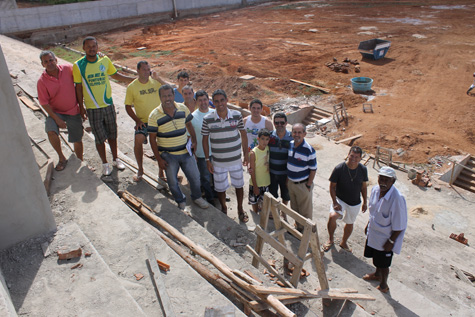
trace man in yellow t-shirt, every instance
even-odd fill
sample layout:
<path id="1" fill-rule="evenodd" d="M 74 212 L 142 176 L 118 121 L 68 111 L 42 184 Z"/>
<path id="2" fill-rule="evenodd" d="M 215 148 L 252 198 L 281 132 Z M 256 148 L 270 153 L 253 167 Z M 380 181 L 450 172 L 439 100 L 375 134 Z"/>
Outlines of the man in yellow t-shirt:
<path id="1" fill-rule="evenodd" d="M 105 141 L 107 139 L 109 143 L 113 158 L 113 164 L 120 170 L 126 169 L 124 165 L 118 158 L 117 153 L 117 132 L 116 113 L 112 98 L 109 76 L 117 80 L 129 83 L 135 78 L 120 74 L 107 56 L 99 56 L 97 40 L 93 37 L 86 37 L 83 41 L 83 48 L 86 54 L 85 56 L 74 63 L 73 68 L 73 78 L 76 85 L 76 97 L 78 101 L 80 112 L 82 117 L 86 116 L 86 111 L 95 139 L 96 147 L 103 164 L 103 175 L 107 176 L 111 174 L 112 170 L 106 158 Z"/>
<path id="2" fill-rule="evenodd" d="M 147 130 L 149 114 L 160 105 L 160 99 L 158 93 L 159 88 L 165 83 L 158 75 L 156 72 L 151 72 L 151 69 L 147 61 L 140 61 L 137 65 L 138 78 L 136 79 L 127 87 L 125 99 L 125 103 L 126 111 L 131 118 L 136 122 L 135 129 L 134 151 L 138 167 L 137 173 L 134 177 L 134 181 L 138 182 L 141 180 L 144 172 L 143 167 L 143 144 L 146 144 L 148 135 Z M 163 170 L 159 170 L 159 175 L 162 179 L 164 177 Z"/>

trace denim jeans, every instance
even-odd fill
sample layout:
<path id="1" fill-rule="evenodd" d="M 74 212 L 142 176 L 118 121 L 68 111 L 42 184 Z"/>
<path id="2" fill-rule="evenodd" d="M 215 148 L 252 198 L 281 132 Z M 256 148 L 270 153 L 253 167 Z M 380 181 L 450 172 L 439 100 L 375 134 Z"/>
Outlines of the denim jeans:
<path id="1" fill-rule="evenodd" d="M 197 158 L 197 164 L 200 175 L 200 179 L 201 185 L 205 193 L 206 200 L 208 201 L 212 201 L 214 197 L 213 190 L 211 186 L 211 175 L 208 169 L 206 159 L 204 158 Z"/>
<path id="2" fill-rule="evenodd" d="M 180 189 L 177 177 L 180 166 L 183 171 L 190 185 L 191 193 L 191 198 L 195 200 L 201 197 L 200 183 L 199 179 L 200 175 L 198 169 L 195 158 L 187 153 L 179 155 L 175 155 L 165 152 L 160 155 L 168 164 L 165 171 L 169 188 L 174 198 L 177 203 L 185 202 L 186 198 Z"/>

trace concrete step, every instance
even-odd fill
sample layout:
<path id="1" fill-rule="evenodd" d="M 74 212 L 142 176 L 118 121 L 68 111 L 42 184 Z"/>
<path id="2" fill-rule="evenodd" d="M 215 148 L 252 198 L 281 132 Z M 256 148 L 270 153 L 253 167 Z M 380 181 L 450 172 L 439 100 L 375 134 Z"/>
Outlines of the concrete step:
<path id="1" fill-rule="evenodd" d="M 53 235 L 27 241 L 10 249 L 2 254 L 2 268 L 7 282 L 10 286 L 10 293 L 15 307 L 19 315 L 34 316 L 73 316 L 79 314 L 83 316 L 105 316 L 109 315 L 120 316 L 146 316 L 136 301 L 122 285 L 119 280 L 106 264 L 98 251 L 75 223 L 70 223 L 60 229 Z M 73 250 L 80 247 L 84 251 L 81 257 L 68 260 L 58 260 L 57 250 Z M 16 261 L 8 261 L 8 258 L 23 259 L 20 263 Z M 85 253 L 92 254 L 86 258 Z"/>

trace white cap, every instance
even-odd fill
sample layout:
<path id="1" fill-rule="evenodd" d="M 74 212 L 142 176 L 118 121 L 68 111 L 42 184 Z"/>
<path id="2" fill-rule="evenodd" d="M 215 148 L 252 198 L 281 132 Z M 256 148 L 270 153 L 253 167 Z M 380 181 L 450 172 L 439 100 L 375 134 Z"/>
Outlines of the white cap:
<path id="1" fill-rule="evenodd" d="M 393 168 L 387 166 L 383 166 L 379 171 L 379 175 L 380 175 L 392 178 L 395 180 L 397 179 L 395 171 Z"/>

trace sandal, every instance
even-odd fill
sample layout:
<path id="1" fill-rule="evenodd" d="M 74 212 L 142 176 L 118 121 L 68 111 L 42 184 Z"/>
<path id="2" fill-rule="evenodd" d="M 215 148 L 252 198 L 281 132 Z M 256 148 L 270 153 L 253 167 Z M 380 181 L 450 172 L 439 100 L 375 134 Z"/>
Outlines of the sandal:
<path id="1" fill-rule="evenodd" d="M 331 249 L 334 244 L 334 243 L 327 242 L 323 245 L 322 250 L 325 252 L 329 251 Z"/>
<path id="2" fill-rule="evenodd" d="M 382 287 L 378 285 L 377 288 L 377 289 L 383 293 L 388 293 L 389 289 L 389 287 L 384 288 L 380 288 Z"/>
<path id="3" fill-rule="evenodd" d="M 374 273 L 370 274 L 365 274 L 362 278 L 364 279 L 362 280 L 369 281 L 380 281 L 380 277 L 375 275 Z"/>
<path id="4" fill-rule="evenodd" d="M 244 210 L 242 213 L 241 211 L 238 215 L 240 221 L 244 223 L 247 223 L 249 220 L 249 218 L 246 212 Z"/>
<path id="5" fill-rule="evenodd" d="M 66 161 L 59 161 L 55 168 L 55 170 L 59 172 L 59 171 L 63 171 L 65 168 L 68 162 L 68 160 L 64 160 Z"/>
<path id="6" fill-rule="evenodd" d="M 340 244 L 339 246 L 342 247 L 340 248 L 350 253 L 352 253 L 352 249 L 348 247 L 345 247 Z"/>

